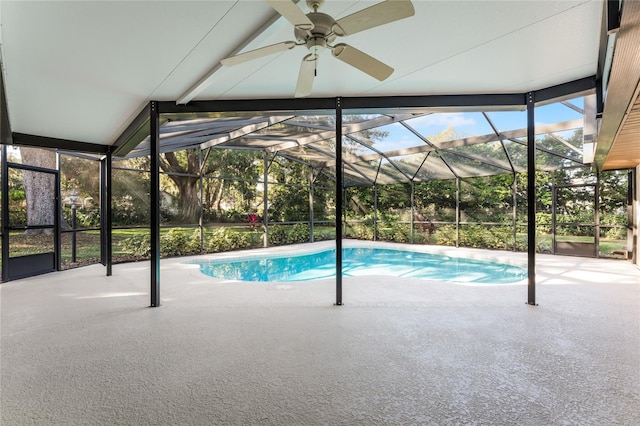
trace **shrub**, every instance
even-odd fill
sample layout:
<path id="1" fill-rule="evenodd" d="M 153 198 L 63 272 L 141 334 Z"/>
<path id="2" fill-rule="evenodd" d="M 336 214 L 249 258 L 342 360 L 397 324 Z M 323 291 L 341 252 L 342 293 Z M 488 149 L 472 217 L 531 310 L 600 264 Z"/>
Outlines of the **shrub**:
<path id="1" fill-rule="evenodd" d="M 195 254 L 195 253 L 199 253 L 201 252 L 200 241 L 200 230 L 199 228 L 195 228 L 190 237 L 187 243 L 187 248 L 189 252 Z"/>
<path id="2" fill-rule="evenodd" d="M 310 238 L 310 230 L 308 224 L 296 224 L 290 227 L 283 225 L 276 225 L 269 227 L 268 241 L 270 245 L 283 245 L 299 243 L 309 242 Z"/>
<path id="3" fill-rule="evenodd" d="M 26 208 L 19 208 L 21 209 L 9 210 L 9 223 L 14 226 L 27 226 L 27 212 Z"/>
<path id="4" fill-rule="evenodd" d="M 335 232 L 325 229 L 314 229 L 314 241 L 322 241 L 331 240 L 335 239 Z"/>
<path id="5" fill-rule="evenodd" d="M 435 233 L 435 237 L 437 245 L 452 246 L 456 246 L 456 231 L 455 226 L 451 225 L 445 225 L 438 228 Z"/>
<path id="6" fill-rule="evenodd" d="M 141 234 L 139 235 L 135 235 L 128 238 L 123 239 L 119 244 L 123 250 L 127 251 L 134 256 L 139 257 L 146 257 L 150 256 L 150 238 L 149 234 Z"/>
<path id="7" fill-rule="evenodd" d="M 289 239 L 290 243 L 300 243 L 309 242 L 310 238 L 310 230 L 309 225 L 300 223 L 294 225 L 289 233 Z"/>
<path id="8" fill-rule="evenodd" d="M 149 210 L 148 205 L 129 195 L 124 195 L 126 196 L 112 198 L 112 221 L 114 225 L 130 225 L 148 223 L 149 221 Z"/>
<path id="9" fill-rule="evenodd" d="M 373 234 L 373 226 L 366 223 L 350 223 L 346 228 L 347 236 L 351 238 L 359 239 L 364 240 L 373 240 L 374 235 Z"/>
<path id="10" fill-rule="evenodd" d="M 161 254 L 168 256 L 180 256 L 189 254 L 189 242 L 190 238 L 182 231 L 176 229 L 172 229 L 160 236 Z"/>
<path id="11" fill-rule="evenodd" d="M 627 229 L 624 227 L 613 227 L 608 229 L 607 229 L 604 235 L 604 237 L 608 239 L 625 240 L 627 237 Z"/>
<path id="12" fill-rule="evenodd" d="M 388 241 L 401 243 L 405 243 L 410 242 L 410 230 L 408 226 L 404 224 L 396 223 L 383 222 L 381 226 L 378 227 L 378 240 L 384 241 Z"/>
<path id="13" fill-rule="evenodd" d="M 460 228 L 459 237 L 459 246 L 466 247 L 503 250 L 513 250 L 513 228 L 509 226 L 493 226 L 467 225 Z M 456 230 L 454 225 L 445 225 L 437 230 L 435 234 L 437 244 L 448 246 L 455 246 L 456 242 Z M 539 240 L 536 245 L 537 252 L 542 253 L 551 253 L 551 247 L 549 242 L 544 240 Z M 526 238 L 518 237 L 516 240 L 516 251 L 527 251 L 527 242 Z"/>
<path id="14" fill-rule="evenodd" d="M 251 235 L 246 232 L 239 232 L 227 227 L 222 227 L 215 230 L 207 239 L 205 246 L 208 252 L 220 252 L 245 249 L 252 247 Z"/>
<path id="15" fill-rule="evenodd" d="M 287 230 L 285 226 L 276 225 L 269 227 L 268 232 L 268 243 L 271 247 L 271 245 L 283 245 L 287 244 L 288 238 L 287 234 Z"/>
<path id="16" fill-rule="evenodd" d="M 77 225 L 78 228 L 86 227 L 87 228 L 100 226 L 100 212 L 99 208 L 95 208 L 91 209 L 77 209 L 76 213 Z"/>
<path id="17" fill-rule="evenodd" d="M 198 253 L 200 252 L 200 242 L 199 231 L 197 228 L 190 236 L 180 229 L 172 229 L 160 236 L 160 248 L 162 256 L 181 256 Z M 146 233 L 124 239 L 119 243 L 121 247 L 135 257 L 150 257 L 150 235 Z"/>

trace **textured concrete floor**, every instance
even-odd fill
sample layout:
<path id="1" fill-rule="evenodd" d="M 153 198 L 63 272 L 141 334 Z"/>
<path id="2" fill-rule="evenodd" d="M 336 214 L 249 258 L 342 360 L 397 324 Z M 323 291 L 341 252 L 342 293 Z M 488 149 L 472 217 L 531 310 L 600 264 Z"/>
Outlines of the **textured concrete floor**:
<path id="1" fill-rule="evenodd" d="M 335 307 L 333 281 L 278 284 L 231 283 L 208 278 L 178 259 L 162 260 L 162 307 L 148 308 L 149 263 L 115 265 L 113 277 L 106 278 L 102 266 L 92 266 L 1 285 L 1 425 L 38 424 L 243 424 L 359 424 L 640 425 L 640 272 L 628 262 L 538 256 L 538 307 L 526 306 L 527 285 L 471 286 L 383 277 L 344 279 L 344 306 Z M 526 259 L 521 255 L 503 254 L 517 263 Z M 465 251 L 476 258 L 487 253 Z"/>

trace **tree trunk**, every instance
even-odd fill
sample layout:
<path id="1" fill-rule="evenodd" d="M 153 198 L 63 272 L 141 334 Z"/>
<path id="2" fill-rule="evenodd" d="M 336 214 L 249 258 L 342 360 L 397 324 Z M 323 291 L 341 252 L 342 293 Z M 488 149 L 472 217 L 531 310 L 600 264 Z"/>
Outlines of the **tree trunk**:
<path id="1" fill-rule="evenodd" d="M 198 184 L 199 178 L 195 176 L 200 174 L 199 165 L 199 154 L 197 150 L 187 151 L 186 163 L 181 163 L 173 152 L 169 152 L 160 157 L 160 168 L 167 173 L 178 173 L 192 175 L 192 176 L 169 174 L 167 176 L 177 185 L 179 192 L 179 206 L 181 210 L 180 219 L 183 223 L 198 223 L 200 211 L 200 201 L 198 195 Z"/>
<path id="2" fill-rule="evenodd" d="M 23 170 L 23 185 L 25 193 L 27 208 L 27 225 L 31 226 L 54 225 L 55 203 L 55 194 L 56 192 L 54 175 L 50 174 L 29 171 Z M 34 148 L 20 147 L 20 153 L 23 164 L 50 169 L 55 169 L 56 165 L 56 157 L 55 152 L 42 149 Z M 25 234 L 30 235 L 45 233 L 50 234 L 54 231 L 51 229 L 32 229 L 26 231 Z"/>
<path id="3" fill-rule="evenodd" d="M 225 181 L 221 179 L 220 183 L 214 204 L 217 212 L 220 213 L 221 211 L 221 204 Z"/>
<path id="4" fill-rule="evenodd" d="M 171 179 L 175 182 L 179 189 L 180 197 L 181 219 L 183 223 L 189 224 L 198 223 L 200 212 L 200 201 L 198 195 L 198 178 L 190 177 L 169 175 Z"/>

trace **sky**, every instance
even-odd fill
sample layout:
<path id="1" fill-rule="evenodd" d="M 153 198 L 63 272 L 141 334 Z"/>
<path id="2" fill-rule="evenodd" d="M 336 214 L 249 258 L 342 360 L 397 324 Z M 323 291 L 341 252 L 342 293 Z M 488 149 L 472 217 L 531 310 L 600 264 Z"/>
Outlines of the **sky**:
<path id="1" fill-rule="evenodd" d="M 460 137 L 478 136 L 492 134 L 493 130 L 480 112 L 460 112 L 456 113 L 436 113 L 405 121 L 408 124 L 422 135 L 428 138 L 452 127 Z M 389 136 L 381 141 L 376 141 L 375 147 L 383 151 L 395 150 L 424 144 L 421 140 L 400 124 L 398 123 L 379 128 L 389 132 Z M 583 115 L 561 103 L 553 103 L 548 105 L 537 107 L 535 111 L 535 119 L 536 125 L 548 124 L 579 119 L 583 119 Z M 527 128 L 527 115 L 526 111 L 510 111 L 492 112 L 486 113 L 500 132 L 504 131 Z M 583 97 L 568 101 L 580 109 L 584 107 Z"/>

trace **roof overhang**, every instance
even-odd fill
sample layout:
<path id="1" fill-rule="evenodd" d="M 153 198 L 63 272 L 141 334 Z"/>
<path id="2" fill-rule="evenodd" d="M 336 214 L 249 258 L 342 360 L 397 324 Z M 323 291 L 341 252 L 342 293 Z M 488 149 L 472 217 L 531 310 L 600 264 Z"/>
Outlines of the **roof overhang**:
<path id="1" fill-rule="evenodd" d="M 615 49 L 611 53 L 610 73 L 608 77 L 608 82 L 603 89 L 604 101 L 604 108 L 596 148 L 595 167 L 600 170 L 622 169 L 635 167 L 640 164 L 640 1 L 624 1 L 622 6 L 618 29 L 614 21 L 609 38 L 615 38 Z M 614 9 L 609 15 L 616 14 Z"/>

